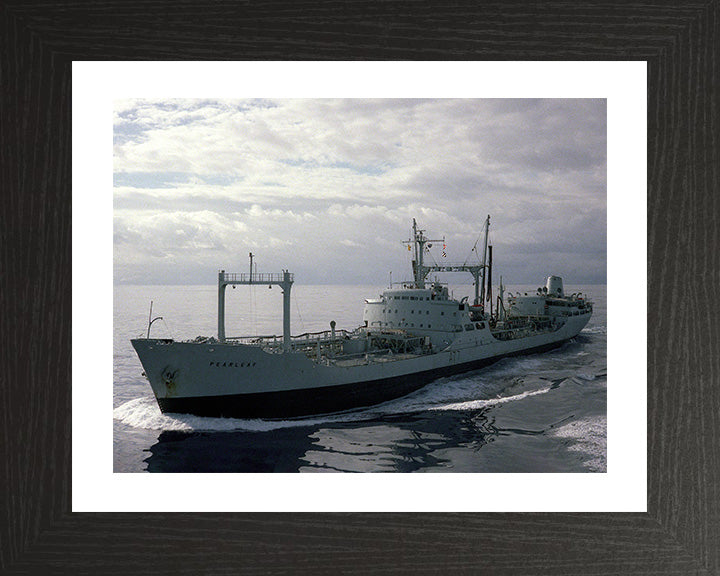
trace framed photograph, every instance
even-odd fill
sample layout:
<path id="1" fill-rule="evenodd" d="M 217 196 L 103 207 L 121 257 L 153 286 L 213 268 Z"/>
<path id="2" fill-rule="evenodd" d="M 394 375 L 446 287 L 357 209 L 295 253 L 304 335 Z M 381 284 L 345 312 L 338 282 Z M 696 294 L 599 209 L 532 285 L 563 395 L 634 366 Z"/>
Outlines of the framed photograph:
<path id="1" fill-rule="evenodd" d="M 4 326 L 8 326 L 2 374 L 4 521 L 0 529 L 0 565 L 6 573 L 174 573 L 179 563 L 196 573 L 371 572 L 427 573 L 444 570 L 517 574 L 715 573 L 718 569 L 716 475 L 717 423 L 712 379 L 716 354 L 711 317 L 694 312 L 713 307 L 704 285 L 718 274 L 709 246 L 714 245 L 715 144 L 717 71 L 710 54 L 718 25 L 717 2 L 668 8 L 651 5 L 569 8 L 497 5 L 419 14 L 430 5 L 338 9 L 318 4 L 316 19 L 260 7 L 175 7 L 172 18 L 155 6 L 131 14 L 106 6 L 93 10 L 62 4 L 39 8 L 16 4 L 2 10 L 3 77 L 16 79 L 2 92 L 3 188 L 9 191 L 3 216 Z M 214 77 L 243 75 L 233 86 L 242 98 L 413 98 L 419 94 L 445 102 L 451 99 L 518 97 L 518 85 L 544 86 L 545 93 L 525 96 L 607 101 L 608 229 L 608 333 L 618 330 L 617 350 L 608 336 L 608 356 L 624 359 L 608 366 L 607 458 L 604 469 L 588 474 L 558 473 L 482 474 L 470 469 L 459 474 L 170 474 L 133 474 L 118 467 L 117 434 L 113 448 L 113 295 L 113 114 L 131 97 L 160 102 L 170 92 L 187 98 L 205 98 Z M 516 89 L 506 96 L 493 92 L 507 73 Z M 339 85 L 319 94 L 319 76 L 332 77 Z M 301 87 L 281 94 L 268 77 Z M 367 74 L 382 78 L 384 90 L 375 89 Z M 463 92 L 468 76 L 482 79 Z M 173 451 L 172 438 L 166 438 L 162 449 Z M 412 41 L 399 31 L 414 30 Z"/>

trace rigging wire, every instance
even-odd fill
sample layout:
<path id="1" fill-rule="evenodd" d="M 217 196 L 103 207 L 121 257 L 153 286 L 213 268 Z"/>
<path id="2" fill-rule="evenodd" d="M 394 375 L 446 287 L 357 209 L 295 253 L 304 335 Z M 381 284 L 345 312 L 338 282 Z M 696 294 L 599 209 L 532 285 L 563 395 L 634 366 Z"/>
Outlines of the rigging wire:
<path id="1" fill-rule="evenodd" d="M 435 266 L 438 266 L 438 264 L 429 248 L 426 250 L 426 254 L 429 255 L 432 261 Z"/>
<path id="2" fill-rule="evenodd" d="M 479 264 L 481 264 L 481 263 L 477 249 L 477 245 L 483 233 L 481 232 L 475 242 L 464 262 L 462 266 L 465 266 L 472 255 L 473 251 L 474 252 Z"/>
<path id="3" fill-rule="evenodd" d="M 255 286 L 253 283 L 251 286 L 251 322 L 254 335 L 258 335 L 257 326 L 257 322 L 256 299 L 256 293 Z"/>
<path id="4" fill-rule="evenodd" d="M 471 258 L 473 251 L 475 254 L 475 256 L 479 265 L 482 265 L 482 260 L 480 259 L 479 252 L 477 248 L 477 245 L 483 235 L 484 231 L 481 231 L 478 236 L 474 244 L 464 262 L 463 265 L 467 265 L 468 260 Z M 492 244 L 491 240 L 491 236 L 493 232 L 488 229 L 488 245 Z"/>
<path id="5" fill-rule="evenodd" d="M 253 330 L 255 335 L 259 335 L 257 324 L 258 324 L 258 304 L 256 286 L 254 282 L 251 286 L 252 310 L 252 320 Z M 255 262 L 251 271 L 251 281 L 252 279 L 252 274 L 257 274 L 257 263 Z"/>
<path id="6" fill-rule="evenodd" d="M 300 311 L 294 292 L 291 297 L 295 304 L 296 309 L 300 322 L 301 328 L 301 332 L 305 334 L 305 329 L 303 320 Z"/>
<path id="7" fill-rule="evenodd" d="M 170 338 L 174 340 L 174 336 L 163 316 L 161 319 L 170 337 Z"/>

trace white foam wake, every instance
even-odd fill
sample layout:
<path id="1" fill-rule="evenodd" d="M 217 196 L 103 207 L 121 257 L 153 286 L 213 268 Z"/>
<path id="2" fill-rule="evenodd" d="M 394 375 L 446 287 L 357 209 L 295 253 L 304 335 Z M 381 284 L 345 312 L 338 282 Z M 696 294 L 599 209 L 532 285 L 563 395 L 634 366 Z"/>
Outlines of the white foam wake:
<path id="1" fill-rule="evenodd" d="M 550 387 L 525 392 L 516 395 L 504 397 L 499 397 L 490 399 L 474 400 L 449 404 L 441 406 L 431 407 L 430 410 L 474 410 L 486 407 L 517 401 L 532 396 L 546 393 L 550 391 Z"/>
<path id="2" fill-rule="evenodd" d="M 573 442 L 568 449 L 572 451 L 579 451 L 588 457 L 583 463 L 591 472 L 607 472 L 607 416 L 596 416 L 581 420 L 573 421 L 555 430 L 551 435 L 561 438 L 567 438 Z"/>
<path id="3" fill-rule="evenodd" d="M 204 417 L 186 414 L 168 413 L 162 414 L 153 396 L 148 396 L 131 400 L 115 408 L 113 412 L 113 418 L 131 427 L 150 430 L 167 431 L 224 431 L 241 430 L 255 432 L 263 432 L 277 429 L 299 427 L 340 422 L 368 420 L 378 416 L 382 412 L 374 411 L 366 411 L 343 413 L 332 415 L 284 420 L 238 419 L 230 418 Z"/>
<path id="4" fill-rule="evenodd" d="M 213 430 L 231 430 L 237 427 L 235 420 L 220 418 L 207 418 L 182 414 L 163 414 L 152 395 L 131 400 L 115 408 L 113 412 L 113 418 L 132 427 L 153 430 L 170 430 L 187 431 L 208 429 Z"/>

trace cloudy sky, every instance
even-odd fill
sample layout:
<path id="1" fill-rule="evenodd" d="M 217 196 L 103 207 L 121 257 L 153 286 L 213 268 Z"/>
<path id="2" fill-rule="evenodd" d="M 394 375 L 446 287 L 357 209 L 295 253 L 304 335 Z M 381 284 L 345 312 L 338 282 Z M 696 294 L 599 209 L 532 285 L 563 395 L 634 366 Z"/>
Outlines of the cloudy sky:
<path id="1" fill-rule="evenodd" d="M 255 254 L 258 272 L 293 271 L 298 284 L 340 283 L 386 284 L 391 270 L 395 281 L 410 278 L 409 251 L 400 241 L 408 239 L 413 216 L 432 238 L 446 238 L 446 258 L 436 245 L 431 258 L 442 264 L 476 260 L 470 251 L 490 213 L 495 278 L 501 273 L 507 284 L 540 284 L 548 274 L 562 275 L 568 285 L 606 282 L 606 100 L 473 99 L 411 100 L 189 100 L 116 100 L 114 104 L 114 282 L 136 284 L 214 284 L 218 269 L 246 272 L 250 250 Z"/>

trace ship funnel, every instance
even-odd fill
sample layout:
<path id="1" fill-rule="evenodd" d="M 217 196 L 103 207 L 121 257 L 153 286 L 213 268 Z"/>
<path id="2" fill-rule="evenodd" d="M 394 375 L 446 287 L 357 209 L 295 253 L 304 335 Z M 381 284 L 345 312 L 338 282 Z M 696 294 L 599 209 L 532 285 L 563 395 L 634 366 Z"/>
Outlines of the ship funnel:
<path id="1" fill-rule="evenodd" d="M 546 282 L 546 286 L 548 294 L 554 296 L 564 297 L 563 286 L 562 278 L 557 276 L 549 276 Z"/>

